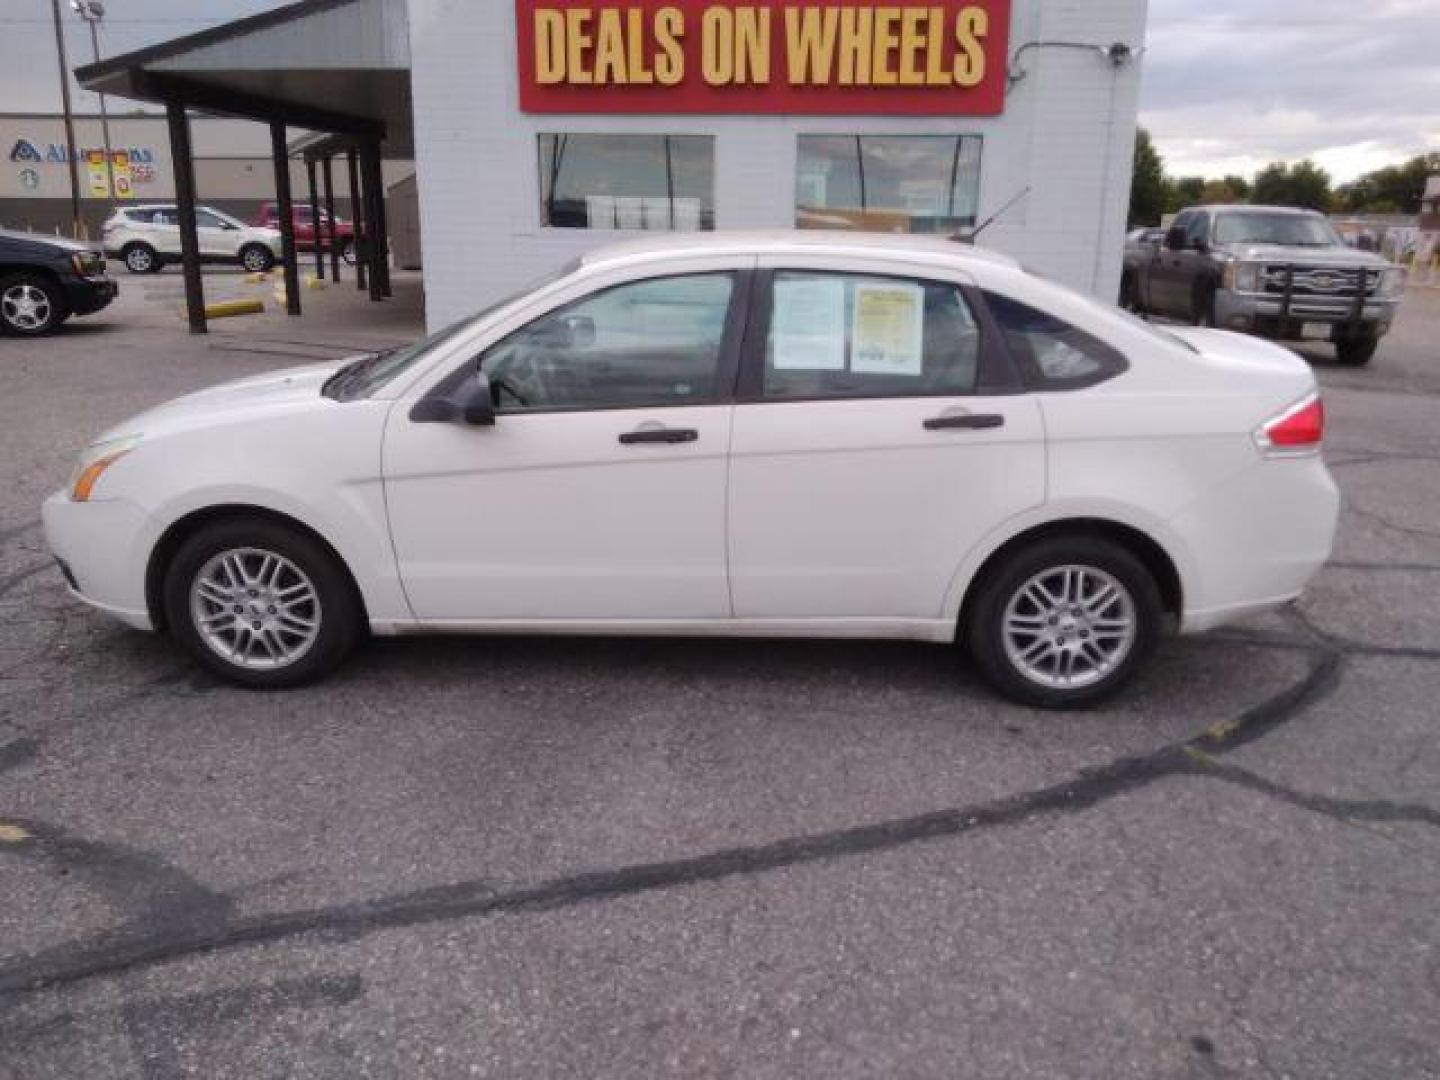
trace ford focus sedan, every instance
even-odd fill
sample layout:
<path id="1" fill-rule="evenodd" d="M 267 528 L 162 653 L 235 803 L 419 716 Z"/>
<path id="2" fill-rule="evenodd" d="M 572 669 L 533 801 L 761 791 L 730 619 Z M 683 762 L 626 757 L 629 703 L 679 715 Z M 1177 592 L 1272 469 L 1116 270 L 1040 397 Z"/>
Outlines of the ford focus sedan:
<path id="1" fill-rule="evenodd" d="M 81 455 L 70 484 L 44 504 L 45 533 L 74 595 L 136 627 L 166 632 L 204 667 L 246 687 L 296 686 L 334 669 L 364 633 L 457 632 L 895 638 L 964 647 L 988 682 L 1012 699 L 1044 706 L 1085 705 L 1120 689 L 1167 631 L 1196 632 L 1294 599 L 1330 553 L 1339 494 L 1319 454 L 1325 417 L 1309 366 L 1278 345 L 1213 329 L 1162 330 L 1026 272 L 1009 259 L 944 241 L 855 234 L 717 234 L 629 243 L 598 251 L 524 292 L 409 347 L 232 382 L 167 403 L 105 433 Z"/>

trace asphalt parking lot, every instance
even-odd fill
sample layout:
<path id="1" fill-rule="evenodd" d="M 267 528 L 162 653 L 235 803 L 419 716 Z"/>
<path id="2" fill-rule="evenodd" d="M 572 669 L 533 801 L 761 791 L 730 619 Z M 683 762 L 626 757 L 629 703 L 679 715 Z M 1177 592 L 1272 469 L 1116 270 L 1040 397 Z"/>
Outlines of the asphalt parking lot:
<path id="1" fill-rule="evenodd" d="M 1312 351 L 1331 414 L 1327 454 L 1346 497 L 1336 556 L 1296 609 L 1167 646 L 1141 683 L 1105 710 L 1054 716 L 1002 704 L 944 649 L 906 644 L 485 639 L 374 641 L 334 680 L 299 692 L 256 695 L 215 683 L 159 640 L 114 625 L 67 598 L 43 548 L 37 509 L 92 434 L 154 402 L 216 381 L 385 342 L 390 327 L 237 322 L 197 340 L 125 303 L 43 342 L 0 341 L 6 420 L 0 427 L 0 1078 L 827 1077 L 1367 1078 L 1440 1076 L 1440 289 L 1415 291 L 1371 368 L 1344 370 Z"/>

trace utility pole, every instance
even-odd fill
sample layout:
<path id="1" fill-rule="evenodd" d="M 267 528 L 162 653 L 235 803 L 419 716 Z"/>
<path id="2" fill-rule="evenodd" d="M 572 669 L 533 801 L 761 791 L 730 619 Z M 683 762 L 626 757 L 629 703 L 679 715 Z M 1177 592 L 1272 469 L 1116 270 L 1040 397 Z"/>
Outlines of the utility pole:
<path id="1" fill-rule="evenodd" d="M 91 39 L 94 62 L 98 64 L 100 60 L 100 52 L 98 42 L 98 24 L 103 19 L 105 12 L 104 4 L 99 0 L 71 0 L 71 7 L 88 25 Z M 107 171 L 108 187 L 112 201 L 119 198 L 115 185 L 114 161 L 108 123 L 107 99 L 105 93 L 98 93 L 101 116 L 102 135 Z"/>
<path id="2" fill-rule="evenodd" d="M 63 27 L 61 21 L 59 0 L 51 0 L 58 58 L 66 143 L 66 157 L 69 174 L 72 210 L 72 228 L 74 239 L 84 238 L 85 230 L 81 212 L 75 138 L 69 86 L 70 73 L 66 56 Z"/>

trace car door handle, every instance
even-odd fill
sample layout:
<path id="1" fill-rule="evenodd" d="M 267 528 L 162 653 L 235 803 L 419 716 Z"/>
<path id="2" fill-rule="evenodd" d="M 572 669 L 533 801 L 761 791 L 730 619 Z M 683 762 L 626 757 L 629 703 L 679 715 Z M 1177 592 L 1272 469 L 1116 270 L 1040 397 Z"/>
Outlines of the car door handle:
<path id="1" fill-rule="evenodd" d="M 623 444 L 658 443 L 685 443 L 698 441 L 698 431 L 693 429 L 655 427 L 651 428 L 647 427 L 619 434 L 619 442 Z"/>
<path id="2" fill-rule="evenodd" d="M 1004 426 L 1005 418 L 1000 414 L 966 414 L 944 415 L 923 420 L 923 427 L 928 430 L 963 429 L 973 430 L 998 428 Z"/>

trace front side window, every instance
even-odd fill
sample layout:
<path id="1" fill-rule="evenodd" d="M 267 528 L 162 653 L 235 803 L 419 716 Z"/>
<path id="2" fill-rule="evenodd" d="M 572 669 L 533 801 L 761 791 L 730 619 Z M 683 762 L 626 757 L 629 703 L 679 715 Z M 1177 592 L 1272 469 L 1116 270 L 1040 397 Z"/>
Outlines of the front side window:
<path id="1" fill-rule="evenodd" d="M 1003 333 L 1010 352 L 1025 373 L 1027 382 L 1039 389 L 1072 389 L 1095 384 L 1127 369 L 1127 362 L 1120 352 L 1099 339 L 1052 314 L 1005 296 L 986 292 L 985 299 Z"/>
<path id="2" fill-rule="evenodd" d="M 855 398 L 968 394 L 977 386 L 981 333 L 958 285 L 901 278 L 817 272 L 777 271 L 773 277 L 762 395 L 767 399 Z"/>
<path id="3" fill-rule="evenodd" d="M 543 226 L 562 228 L 673 231 L 714 230 L 714 138 L 709 136 L 646 134 L 578 134 L 548 133 L 539 135 L 540 219 Z"/>
<path id="4" fill-rule="evenodd" d="M 1186 234 L 1187 243 L 1192 247 L 1197 247 L 1206 241 L 1209 229 L 1209 216 L 1204 213 L 1196 213 L 1189 223 Z"/>
<path id="5" fill-rule="evenodd" d="M 898 136 L 802 135 L 797 142 L 796 223 L 798 228 L 843 229 L 893 232 L 949 234 L 975 224 L 978 201 L 981 137 L 961 135 L 902 135 Z"/>
<path id="6" fill-rule="evenodd" d="M 629 408 L 710 403 L 722 395 L 719 377 L 734 275 L 723 272 L 650 279 L 609 288 L 543 316 L 488 349 L 481 358 L 481 370 L 489 377 L 499 412 Z"/>

